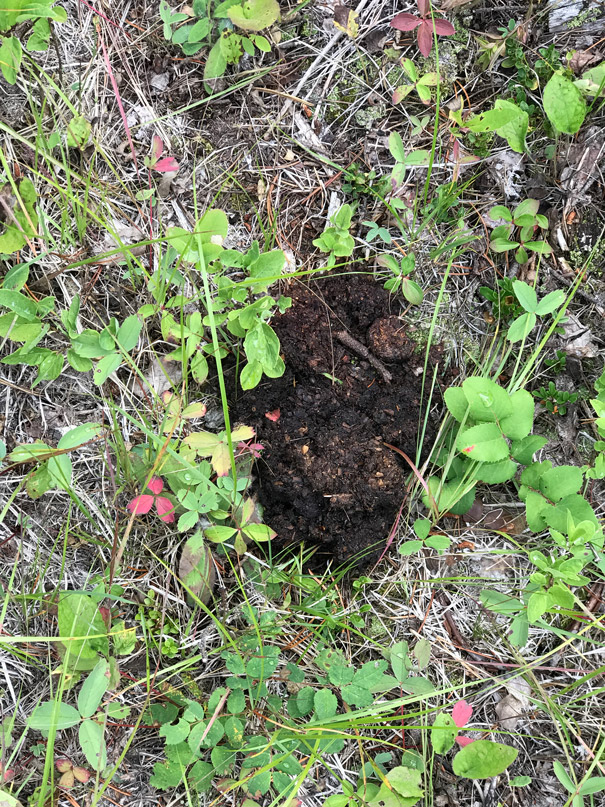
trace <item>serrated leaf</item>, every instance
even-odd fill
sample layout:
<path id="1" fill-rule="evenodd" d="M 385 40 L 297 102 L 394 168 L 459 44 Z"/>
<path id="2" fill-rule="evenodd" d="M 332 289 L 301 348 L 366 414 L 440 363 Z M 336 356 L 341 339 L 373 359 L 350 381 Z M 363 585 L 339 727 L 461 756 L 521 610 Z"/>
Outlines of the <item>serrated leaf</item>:
<path id="1" fill-rule="evenodd" d="M 325 720 L 335 715 L 338 707 L 338 701 L 335 695 L 327 689 L 319 689 L 314 696 L 314 709 L 316 717 L 320 720 Z"/>
<path id="2" fill-rule="evenodd" d="M 457 450 L 474 460 L 481 462 L 497 462 L 508 457 L 508 445 L 502 436 L 499 427 L 494 423 L 483 423 L 466 430 L 458 435 L 456 442 Z"/>

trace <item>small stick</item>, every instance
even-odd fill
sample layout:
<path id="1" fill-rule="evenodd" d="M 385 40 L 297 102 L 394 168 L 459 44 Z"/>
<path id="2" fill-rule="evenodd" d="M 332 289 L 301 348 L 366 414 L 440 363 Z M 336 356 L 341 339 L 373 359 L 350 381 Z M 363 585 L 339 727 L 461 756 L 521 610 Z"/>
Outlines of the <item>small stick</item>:
<path id="1" fill-rule="evenodd" d="M 389 384 L 392 380 L 392 375 L 387 369 L 381 361 L 371 354 L 367 347 L 365 346 L 345 331 L 339 331 L 334 334 L 337 340 L 366 360 L 382 375 L 383 380 Z"/>

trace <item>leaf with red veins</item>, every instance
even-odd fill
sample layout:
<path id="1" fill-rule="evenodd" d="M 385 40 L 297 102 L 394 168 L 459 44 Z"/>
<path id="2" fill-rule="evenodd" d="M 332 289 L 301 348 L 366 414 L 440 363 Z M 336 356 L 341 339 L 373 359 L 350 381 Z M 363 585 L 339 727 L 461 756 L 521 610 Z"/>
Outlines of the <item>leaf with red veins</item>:
<path id="1" fill-rule="evenodd" d="M 162 154 L 164 149 L 164 145 L 162 140 L 158 135 L 154 135 L 152 141 L 152 160 L 156 161 L 160 158 Z"/>
<path id="2" fill-rule="evenodd" d="M 143 494 L 137 497 L 136 497 L 128 504 L 127 508 L 131 513 L 140 514 L 147 514 L 152 508 L 154 500 L 154 496 L 147 494 Z"/>
<path id="3" fill-rule="evenodd" d="M 174 511 L 174 506 L 170 500 L 164 497 L 158 497 L 156 500 L 156 506 L 157 512 L 163 522 L 169 523 L 174 522 L 175 518 Z"/>
<path id="4" fill-rule="evenodd" d="M 408 13 L 402 12 L 395 16 L 391 22 L 390 25 L 400 31 L 412 31 L 422 24 L 422 20 L 418 17 Z"/>
<path id="5" fill-rule="evenodd" d="M 473 708 L 464 700 L 460 700 L 454 706 L 452 712 L 452 718 L 455 724 L 459 728 L 464 727 L 468 722 L 472 716 Z"/>
<path id="6" fill-rule="evenodd" d="M 442 18 L 435 18 L 433 22 L 435 32 L 440 36 L 450 36 L 456 33 L 454 26 L 446 20 Z"/>
<path id="7" fill-rule="evenodd" d="M 455 739 L 457 744 L 462 748 L 463 748 L 470 744 L 474 742 L 474 739 L 468 737 L 462 736 L 457 736 Z"/>
<path id="8" fill-rule="evenodd" d="M 74 767 L 73 772 L 75 779 L 82 783 L 87 783 L 91 776 L 91 772 L 81 767 Z"/>
<path id="9" fill-rule="evenodd" d="M 174 157 L 166 157 L 159 160 L 152 166 L 155 171 L 160 173 L 177 172 L 179 169 L 179 164 Z"/>
<path id="10" fill-rule="evenodd" d="M 163 480 L 157 477 L 152 477 L 149 481 L 147 486 L 149 490 L 151 490 L 153 494 L 158 495 L 162 492 L 164 485 Z"/>
<path id="11" fill-rule="evenodd" d="M 60 758 L 55 761 L 57 769 L 60 773 L 64 773 L 72 769 L 73 766 L 70 760 L 66 758 Z"/>
<path id="12" fill-rule="evenodd" d="M 432 22 L 430 19 L 426 19 L 421 22 L 417 35 L 418 46 L 423 56 L 428 57 L 430 54 L 433 44 L 433 29 Z"/>
<path id="13" fill-rule="evenodd" d="M 417 0 L 417 5 L 420 15 L 423 17 L 427 16 L 430 12 L 429 0 Z"/>

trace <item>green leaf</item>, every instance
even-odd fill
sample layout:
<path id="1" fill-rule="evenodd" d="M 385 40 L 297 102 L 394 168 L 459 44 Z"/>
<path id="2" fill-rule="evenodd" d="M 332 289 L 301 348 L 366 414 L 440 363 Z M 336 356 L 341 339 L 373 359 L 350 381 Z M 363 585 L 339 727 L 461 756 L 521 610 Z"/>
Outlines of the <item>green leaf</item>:
<path id="1" fill-rule="evenodd" d="M 230 773 L 232 770 L 236 760 L 237 752 L 227 748 L 224 746 L 217 746 L 211 750 L 211 760 L 216 772 L 219 776 L 224 776 Z"/>
<path id="2" fill-rule="evenodd" d="M 49 459 L 47 463 L 48 471 L 51 478 L 56 486 L 64 490 L 70 490 L 72 482 L 72 463 L 68 454 L 57 454 Z"/>
<path id="3" fill-rule="evenodd" d="M 314 710 L 314 697 L 315 693 L 312 687 L 306 686 L 299 691 L 296 697 L 296 705 L 300 715 L 304 717 L 309 714 Z"/>
<path id="4" fill-rule="evenodd" d="M 512 222 L 512 214 L 510 210 L 506 206 L 500 205 L 496 205 L 490 209 L 489 214 L 490 218 L 494 221 L 499 221 L 497 220 L 503 219 L 508 222 Z"/>
<path id="5" fill-rule="evenodd" d="M 393 131 L 390 135 L 388 141 L 388 145 L 390 153 L 398 163 L 405 163 L 406 157 L 406 153 L 401 135 L 397 132 Z"/>
<path id="6" fill-rule="evenodd" d="M 469 408 L 467 397 L 461 387 L 449 387 L 444 394 L 444 400 L 449 411 L 458 422 L 462 422 Z"/>
<path id="7" fill-rule="evenodd" d="M 471 779 L 485 779 L 494 777 L 499 775 L 514 762 L 518 754 L 518 750 L 510 746 L 486 740 L 476 740 L 459 751 L 453 759 L 453 770 L 456 775 Z"/>
<path id="8" fill-rule="evenodd" d="M 481 462 L 496 462 L 508 457 L 508 446 L 496 424 L 490 423 L 483 423 L 466 430 L 457 436 L 456 445 L 457 450 L 474 460 Z"/>
<path id="9" fill-rule="evenodd" d="M 469 404 L 469 416 L 475 420 L 482 422 L 492 422 L 503 419 L 513 412 L 509 394 L 491 379 L 476 377 L 466 379 L 463 383 L 462 388 Z"/>
<path id="10" fill-rule="evenodd" d="M 483 463 L 478 466 L 473 475 L 476 480 L 488 484 L 500 484 L 513 478 L 518 468 L 517 464 L 509 459 L 505 459 L 501 461 L 493 463 Z"/>
<path id="11" fill-rule="evenodd" d="M 244 737 L 244 723 L 238 718 L 233 716 L 228 718 L 224 722 L 224 726 L 226 735 L 231 746 L 238 747 L 242 745 Z"/>
<path id="12" fill-rule="evenodd" d="M 530 624 L 536 623 L 548 609 L 549 605 L 549 597 L 547 593 L 542 591 L 539 591 L 532 594 L 528 600 L 527 611 L 527 617 Z"/>
<path id="13" fill-rule="evenodd" d="M 495 238 L 490 241 L 490 247 L 493 251 L 497 253 L 501 253 L 509 251 L 519 246 L 519 242 L 513 241 L 506 238 Z"/>
<path id="14" fill-rule="evenodd" d="M 100 386 L 108 379 L 110 375 L 118 369 L 122 363 L 122 355 L 117 352 L 110 353 L 98 361 L 95 367 L 93 375 L 93 381 L 95 385 Z"/>
<path id="15" fill-rule="evenodd" d="M 109 650 L 106 627 L 95 603 L 91 597 L 80 593 L 62 592 L 60 596 L 58 610 L 58 620 L 59 634 L 65 648 L 69 650 L 71 659 L 82 658 L 96 658 L 99 651 L 107 656 Z M 87 638 L 89 634 L 102 634 L 94 639 Z"/>
<path id="16" fill-rule="evenodd" d="M 590 795 L 600 792 L 605 791 L 605 777 L 601 776 L 602 777 L 592 777 L 584 782 L 579 789 L 579 793 L 581 796 Z"/>
<path id="17" fill-rule="evenodd" d="M 423 291 L 419 284 L 408 278 L 402 278 L 402 293 L 405 299 L 412 305 L 421 305 L 423 298 Z"/>
<path id="18" fill-rule="evenodd" d="M 280 8 L 277 0 L 245 0 L 241 5 L 231 6 L 227 11 L 229 18 L 233 24 L 243 30 L 256 32 L 268 27 L 280 19 Z"/>
<path id="19" fill-rule="evenodd" d="M 222 739 L 224 735 L 224 727 L 221 720 L 216 720 L 210 725 L 210 720 L 203 720 L 196 724 L 192 728 L 187 742 L 192 752 L 198 755 L 200 748 L 211 748 L 218 744 Z"/>
<path id="20" fill-rule="evenodd" d="M 409 671 L 412 666 L 409 656 L 409 647 L 407 641 L 403 640 L 394 644 L 390 652 L 390 664 L 394 675 L 398 682 L 403 682 L 409 677 Z"/>
<path id="21" fill-rule="evenodd" d="M 524 309 L 529 313 L 536 313 L 538 305 L 536 292 L 534 288 L 522 281 L 514 280 L 512 285 L 515 295 Z"/>
<path id="22" fill-rule="evenodd" d="M 208 528 L 204 531 L 204 535 L 211 541 L 215 543 L 222 543 L 230 539 L 238 530 L 234 528 L 220 525 Z"/>
<path id="23" fill-rule="evenodd" d="M 551 123 L 560 133 L 575 134 L 579 130 L 586 116 L 586 102 L 580 91 L 571 80 L 559 73 L 554 73 L 544 88 L 543 97 L 544 110 Z"/>
<path id="24" fill-rule="evenodd" d="M 530 435 L 520 440 L 513 442 L 511 446 L 511 454 L 513 458 L 523 465 L 528 465 L 532 462 L 534 454 L 542 448 L 549 441 L 545 437 L 538 435 Z"/>
<path id="25" fill-rule="evenodd" d="M 208 92 L 212 92 L 212 81 L 224 75 L 227 66 L 227 62 L 222 52 L 220 38 L 212 47 L 208 55 L 204 69 L 204 81 Z"/>
<path id="26" fill-rule="evenodd" d="M 34 711 L 28 721 L 28 727 L 35 730 L 48 732 L 55 728 L 58 730 L 68 729 L 78 724 L 81 719 L 79 712 L 72 706 L 61 702 L 57 703 L 52 701 L 40 704 Z"/>
<path id="27" fill-rule="evenodd" d="M 565 291 L 558 289 L 546 295 L 539 303 L 536 309 L 536 313 L 540 316 L 544 316 L 547 314 L 551 313 L 557 309 L 565 302 L 566 296 Z M 530 248 L 530 244 L 525 245 Z"/>
<path id="28" fill-rule="evenodd" d="M 120 327 L 117 334 L 117 340 L 119 345 L 127 352 L 131 351 L 137 344 L 142 327 L 142 324 L 136 315 L 130 315 Z"/>
<path id="29" fill-rule="evenodd" d="M 514 343 L 525 339 L 535 326 L 536 322 L 536 315 L 533 313 L 526 313 L 516 318 L 510 325 L 507 335 L 508 340 Z"/>
<path id="30" fill-rule="evenodd" d="M 541 477 L 539 486 L 542 493 L 551 501 L 556 502 L 565 497 L 578 492 L 582 486 L 583 476 L 581 469 L 575 466 L 560 466 L 547 470 Z"/>
<path id="31" fill-rule="evenodd" d="M 183 548 L 179 565 L 179 577 L 188 590 L 205 604 L 210 600 L 216 577 L 215 568 L 211 552 L 205 543 L 202 531 L 196 533 L 187 540 Z M 197 522 L 197 513 L 194 513 L 195 518 Z"/>
<path id="32" fill-rule="evenodd" d="M 552 250 L 551 246 L 545 241 L 541 240 L 542 241 L 528 241 L 524 243 L 524 246 L 527 250 L 541 254 L 551 254 Z M 565 296 L 561 290 L 559 291 Z M 552 292 L 553 295 L 557 292 Z M 541 313 L 539 310 L 537 313 Z"/>
<path id="33" fill-rule="evenodd" d="M 91 125 L 87 119 L 82 115 L 77 115 L 72 118 L 67 127 L 67 143 L 68 147 L 83 149 L 88 143 L 91 131 Z"/>
<path id="34" fill-rule="evenodd" d="M 431 739 L 435 753 L 444 754 L 448 752 L 453 746 L 458 733 L 458 729 L 452 717 L 445 713 L 440 713 L 435 718 L 431 732 Z"/>
<path id="35" fill-rule="evenodd" d="M 0 306 L 6 307 L 12 312 L 28 322 L 33 322 L 37 320 L 37 306 L 35 302 L 19 292 L 3 287 L 0 291 Z M 4 236 L 0 236 L 0 244 L 2 237 Z M 0 247 L 0 252 L 3 251 Z"/>
<path id="36" fill-rule="evenodd" d="M 419 669 L 423 669 L 428 666 L 431 654 L 431 643 L 427 639 L 421 638 L 417 642 L 413 650 L 413 654 L 417 661 Z"/>
<path id="37" fill-rule="evenodd" d="M 419 518 L 414 521 L 413 528 L 415 533 L 420 540 L 425 540 L 428 536 L 430 532 L 431 527 L 431 523 L 429 519 Z"/>
<path id="38" fill-rule="evenodd" d="M 328 689 L 319 689 L 314 696 L 314 711 L 318 720 L 325 720 L 331 718 L 336 714 L 338 707 L 338 701 L 335 695 Z"/>
<path id="39" fill-rule="evenodd" d="M 174 724 L 164 724 L 160 727 L 159 736 L 164 738 L 167 745 L 174 745 L 186 740 L 189 734 L 191 726 L 187 720 L 181 718 Z"/>
<path id="40" fill-rule="evenodd" d="M 557 760 L 553 760 L 553 769 L 556 776 L 560 783 L 571 793 L 576 793 L 576 787 L 570 778 L 562 764 Z"/>
<path id="41" fill-rule="evenodd" d="M 492 109 L 472 117 L 465 122 L 465 127 L 472 132 L 485 132 L 496 131 L 510 123 L 518 117 L 521 111 L 515 104 L 510 103 L 502 107 Z"/>
<path id="42" fill-rule="evenodd" d="M 201 793 L 205 793 L 210 790 L 215 773 L 213 766 L 202 760 L 197 760 L 190 769 L 187 774 L 187 780 L 190 787 Z"/>
<path id="43" fill-rule="evenodd" d="M 83 718 L 89 718 L 96 712 L 103 697 L 109 686 L 109 662 L 102 658 L 93 669 L 84 682 L 78 696 L 77 704 L 80 713 Z"/>
<path id="44" fill-rule="evenodd" d="M 104 738 L 103 728 L 93 720 L 87 719 L 80 724 L 79 731 L 79 741 L 83 752 L 90 766 L 97 771 L 101 771 L 107 766 L 107 756 Z"/>
<path id="45" fill-rule="evenodd" d="M 523 153 L 526 148 L 525 141 L 529 125 L 529 117 L 528 113 L 518 107 L 512 102 L 501 99 L 497 99 L 495 103 L 495 109 L 503 111 L 509 111 L 512 113 L 514 107 L 517 113 L 516 116 L 503 125 L 496 129 L 496 133 L 501 137 L 507 140 L 510 148 L 517 153 Z"/>
<path id="46" fill-rule="evenodd" d="M 521 440 L 528 436 L 533 426 L 535 408 L 535 404 L 533 396 L 525 390 L 518 390 L 509 396 L 513 411 L 510 415 L 500 420 L 500 426 L 504 434 L 511 440 Z"/>
<path id="47" fill-rule="evenodd" d="M 4 77 L 8 84 L 13 85 L 16 83 L 16 79 L 22 60 L 23 50 L 20 42 L 17 37 L 12 36 L 10 37 L 0 37 L 0 68 Z M 0 248 L 0 252 L 5 251 Z M 10 252 L 15 251 L 11 248 Z"/>
<path id="48" fill-rule="evenodd" d="M 80 446 L 94 439 L 102 434 L 103 428 L 100 424 L 94 423 L 84 423 L 66 432 L 60 440 L 58 444 L 58 449 L 72 449 Z"/>

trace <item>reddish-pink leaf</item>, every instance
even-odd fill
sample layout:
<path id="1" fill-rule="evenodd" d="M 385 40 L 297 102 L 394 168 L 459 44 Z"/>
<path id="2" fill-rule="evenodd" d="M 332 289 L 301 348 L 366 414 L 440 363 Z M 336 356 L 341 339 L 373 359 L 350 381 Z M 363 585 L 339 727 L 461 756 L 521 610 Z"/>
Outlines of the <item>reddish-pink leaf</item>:
<path id="1" fill-rule="evenodd" d="M 142 494 L 131 501 L 128 505 L 128 509 L 131 513 L 140 514 L 145 514 L 149 512 L 154 502 L 154 496 L 146 494 Z"/>
<path id="2" fill-rule="evenodd" d="M 275 409 L 276 410 L 266 412 L 265 417 L 269 420 L 273 422 L 277 422 L 280 418 L 281 412 L 279 408 Z"/>
<path id="3" fill-rule="evenodd" d="M 429 18 L 422 21 L 418 30 L 417 39 L 418 37 L 418 46 L 421 52 L 425 57 L 429 57 L 433 44 L 433 33 L 432 22 Z"/>
<path id="4" fill-rule="evenodd" d="M 151 154 L 153 161 L 157 161 L 161 156 L 164 149 L 164 145 L 161 139 L 158 135 L 154 135 L 152 141 L 152 154 Z"/>
<path id="5" fill-rule="evenodd" d="M 91 772 L 87 770 L 82 767 L 74 767 L 73 772 L 74 776 L 78 781 L 82 783 L 87 783 L 91 776 Z"/>
<path id="6" fill-rule="evenodd" d="M 465 700 L 460 700 L 454 706 L 452 712 L 452 718 L 455 724 L 458 728 L 462 728 L 467 724 L 471 717 L 473 709 Z"/>
<path id="7" fill-rule="evenodd" d="M 72 769 L 73 766 L 70 760 L 66 758 L 58 758 L 55 763 L 58 771 L 62 773 Z"/>
<path id="8" fill-rule="evenodd" d="M 110 609 L 105 606 L 99 606 L 98 610 L 106 626 L 110 626 L 111 622 L 111 613 Z"/>
<path id="9" fill-rule="evenodd" d="M 13 769 L 5 769 L 2 775 L 4 782 L 10 782 L 15 776 L 15 770 Z"/>
<path id="10" fill-rule="evenodd" d="M 158 514 L 163 521 L 169 523 L 174 522 L 175 518 L 174 511 L 174 507 L 171 501 L 164 497 L 158 497 L 156 500 L 156 507 Z"/>
<path id="11" fill-rule="evenodd" d="M 416 29 L 422 22 L 422 20 L 411 14 L 403 12 L 395 16 L 391 22 L 390 26 L 402 31 L 411 31 Z"/>
<path id="12" fill-rule="evenodd" d="M 439 18 L 435 18 L 433 23 L 435 32 L 440 36 L 449 36 L 455 34 L 455 29 L 453 25 L 445 19 Z"/>
<path id="13" fill-rule="evenodd" d="M 147 487 L 151 490 L 153 494 L 158 495 L 162 492 L 164 485 L 163 480 L 157 477 L 152 477 L 148 483 Z"/>
<path id="14" fill-rule="evenodd" d="M 463 736 L 457 736 L 455 739 L 458 745 L 463 748 L 470 744 L 474 742 L 475 741 L 471 738 Z"/>
<path id="15" fill-rule="evenodd" d="M 69 769 L 67 772 L 63 773 L 59 780 L 59 787 L 66 788 L 70 788 L 74 786 L 74 775 L 73 770 Z"/>
<path id="16" fill-rule="evenodd" d="M 153 166 L 153 170 L 162 173 L 173 172 L 177 172 L 179 169 L 179 165 L 174 157 L 166 157 L 156 162 Z"/>
<path id="17" fill-rule="evenodd" d="M 422 17 L 426 17 L 430 11 L 429 0 L 417 0 L 417 5 L 419 12 Z"/>

